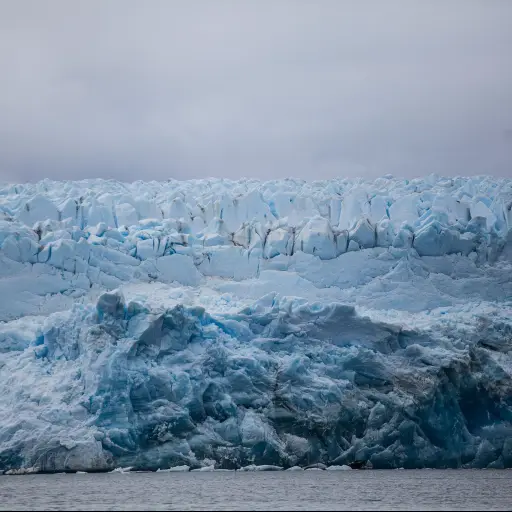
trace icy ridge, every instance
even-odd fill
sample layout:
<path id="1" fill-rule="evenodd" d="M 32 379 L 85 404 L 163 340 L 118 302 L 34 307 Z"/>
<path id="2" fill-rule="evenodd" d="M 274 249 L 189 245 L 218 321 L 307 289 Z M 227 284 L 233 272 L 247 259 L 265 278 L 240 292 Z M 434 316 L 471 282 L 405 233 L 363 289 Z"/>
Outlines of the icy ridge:
<path id="1" fill-rule="evenodd" d="M 512 180 L 483 177 L 450 179 L 432 175 L 424 179 L 335 180 L 309 183 L 294 179 L 270 182 L 215 180 L 122 183 L 102 180 L 0 185 L 0 471 L 77 471 L 181 467 L 234 469 L 248 466 L 289 467 L 317 464 L 340 466 L 367 459 L 375 467 L 512 467 Z"/>
<path id="2" fill-rule="evenodd" d="M 81 241 L 124 253 L 141 261 L 178 252 L 197 257 L 220 246 L 243 248 L 264 258 L 300 251 L 330 260 L 348 251 L 374 247 L 412 247 L 421 255 L 435 256 L 452 253 L 462 253 L 483 260 L 493 258 L 512 226 L 512 181 L 477 178 L 440 179 L 432 176 L 425 180 L 380 179 L 373 182 L 338 180 L 310 183 L 288 180 L 261 183 L 253 180 L 234 182 L 218 180 L 175 181 L 125 184 L 117 182 L 97 180 L 57 183 L 46 181 L 35 184 L 11 185 L 0 188 L 0 207 L 4 216 L 2 247 L 16 261 L 49 262 L 59 267 L 71 265 L 64 261 L 72 251 L 87 260 L 88 250 L 75 245 Z"/>

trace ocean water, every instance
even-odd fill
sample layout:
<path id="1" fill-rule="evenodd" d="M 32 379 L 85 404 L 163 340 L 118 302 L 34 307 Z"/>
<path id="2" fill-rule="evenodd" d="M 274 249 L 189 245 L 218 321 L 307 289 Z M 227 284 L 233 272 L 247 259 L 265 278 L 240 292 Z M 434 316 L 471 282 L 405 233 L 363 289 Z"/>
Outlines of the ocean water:
<path id="1" fill-rule="evenodd" d="M 512 470 L 375 470 L 363 471 L 246 472 L 89 474 L 73 474 L 0 476 L 0 510 L 237 510 L 485 510 L 509 510 L 512 506 Z"/>

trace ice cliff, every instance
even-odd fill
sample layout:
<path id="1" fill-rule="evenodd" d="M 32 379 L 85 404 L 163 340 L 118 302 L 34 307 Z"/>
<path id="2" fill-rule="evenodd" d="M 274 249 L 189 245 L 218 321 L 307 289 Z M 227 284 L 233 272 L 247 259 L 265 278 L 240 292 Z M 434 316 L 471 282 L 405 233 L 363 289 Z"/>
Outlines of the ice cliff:
<path id="1" fill-rule="evenodd" d="M 175 466 L 237 468 L 251 464 L 289 467 L 320 463 L 336 466 L 367 459 L 376 468 L 411 467 L 512 467 L 512 180 L 487 177 L 449 179 L 433 175 L 422 179 L 339 180 L 307 182 L 292 179 L 267 182 L 214 180 L 121 183 L 99 180 L 0 185 L 0 471 L 23 468 L 44 471 L 107 470 L 122 466 L 153 470 Z"/>

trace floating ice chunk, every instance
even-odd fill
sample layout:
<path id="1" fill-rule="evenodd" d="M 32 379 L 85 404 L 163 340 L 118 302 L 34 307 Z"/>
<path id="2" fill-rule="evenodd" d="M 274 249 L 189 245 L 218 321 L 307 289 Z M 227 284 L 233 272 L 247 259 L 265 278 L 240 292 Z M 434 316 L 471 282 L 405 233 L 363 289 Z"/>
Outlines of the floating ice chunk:
<path id="1" fill-rule="evenodd" d="M 313 470 L 311 469 L 320 470 L 325 470 L 327 466 L 325 464 L 321 463 L 316 463 L 308 465 L 303 469 L 307 470 Z"/>
<path id="2" fill-rule="evenodd" d="M 166 473 L 173 472 L 186 472 L 190 471 L 190 467 L 187 465 L 179 465 L 181 466 L 176 466 L 169 468 L 165 469 L 161 469 L 159 468 L 155 471 L 158 473 L 162 472 Z"/>
<path id="3" fill-rule="evenodd" d="M 303 471 L 303 468 L 299 466 L 294 466 L 289 468 L 285 471 Z"/>
<path id="4" fill-rule="evenodd" d="M 23 475 L 39 473 L 40 471 L 41 470 L 37 467 L 29 467 L 27 468 L 11 469 L 4 472 L 3 474 L 8 475 Z"/>
<path id="5" fill-rule="evenodd" d="M 197 468 L 190 471 L 194 472 L 210 472 L 215 471 L 215 466 L 213 465 L 211 466 L 206 466 L 199 468 Z"/>
<path id="6" fill-rule="evenodd" d="M 240 471 L 282 471 L 283 469 L 282 467 L 273 465 L 251 465 L 240 468 Z"/>
<path id="7" fill-rule="evenodd" d="M 132 469 L 131 465 L 130 467 L 118 467 L 108 473 L 129 473 Z"/>
<path id="8" fill-rule="evenodd" d="M 350 466 L 346 465 L 334 465 L 326 468 L 327 471 L 341 471 L 352 470 L 352 468 Z"/>

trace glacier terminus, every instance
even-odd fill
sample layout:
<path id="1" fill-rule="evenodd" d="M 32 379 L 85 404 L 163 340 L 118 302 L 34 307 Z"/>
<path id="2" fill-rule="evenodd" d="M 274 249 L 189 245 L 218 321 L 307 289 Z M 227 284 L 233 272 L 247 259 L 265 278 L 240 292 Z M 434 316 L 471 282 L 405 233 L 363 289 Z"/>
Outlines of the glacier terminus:
<path id="1" fill-rule="evenodd" d="M 0 472 L 110 471 L 123 466 L 137 470 L 266 467 L 345 466 L 361 460 L 375 468 L 512 468 L 512 180 L 485 176 L 448 178 L 435 175 L 407 180 L 387 176 L 372 181 L 359 179 L 256 181 L 205 180 L 123 183 L 110 180 L 0 184 Z"/>

